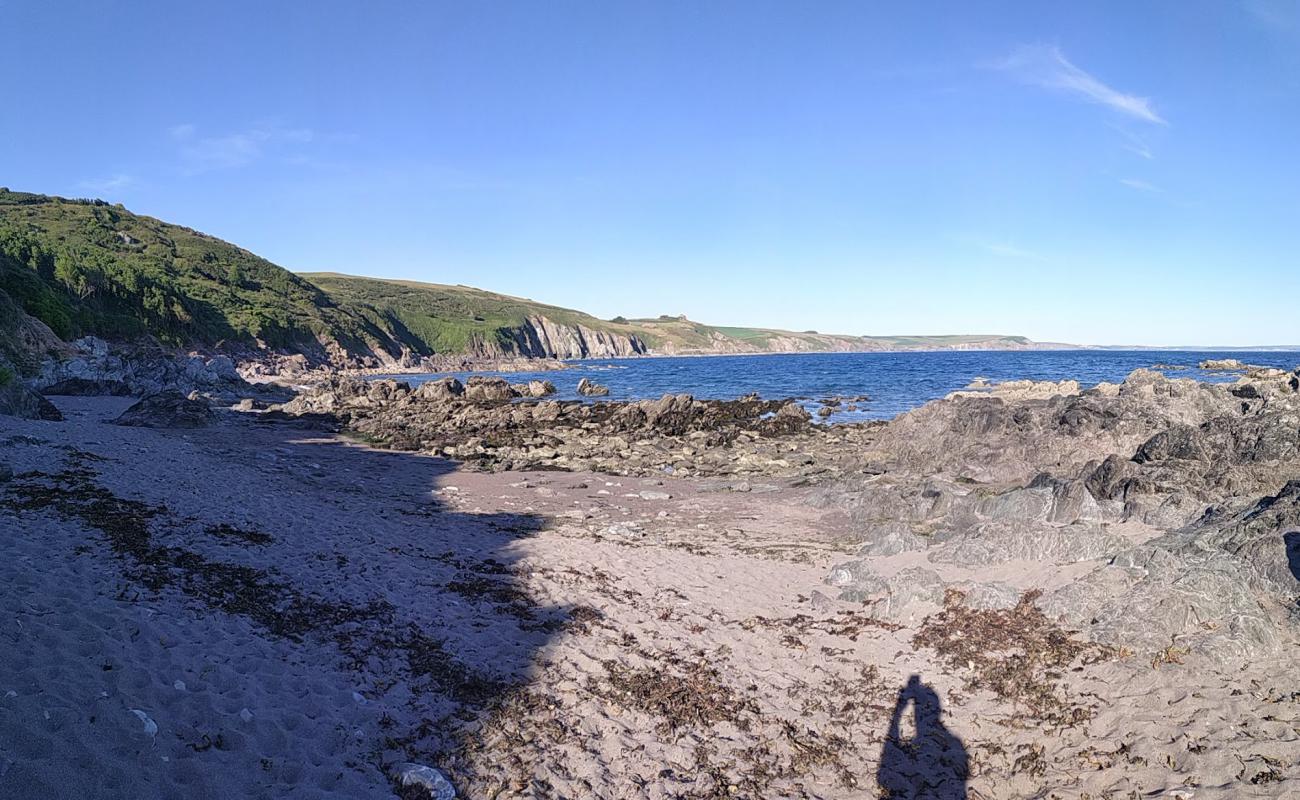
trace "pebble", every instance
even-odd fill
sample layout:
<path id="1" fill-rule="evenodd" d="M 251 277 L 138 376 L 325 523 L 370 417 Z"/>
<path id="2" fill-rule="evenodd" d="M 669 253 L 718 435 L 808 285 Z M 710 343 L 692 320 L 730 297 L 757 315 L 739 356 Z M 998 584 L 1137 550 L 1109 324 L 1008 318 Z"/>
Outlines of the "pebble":
<path id="1" fill-rule="evenodd" d="M 445 776 L 433 767 L 412 763 L 399 763 L 393 767 L 396 781 L 402 786 L 420 786 L 427 790 L 433 800 L 454 800 L 456 793 L 454 788 Z"/>
<path id="2" fill-rule="evenodd" d="M 151 737 L 155 736 L 158 731 L 158 725 L 145 711 L 138 709 L 130 709 L 130 712 L 136 716 L 142 721 L 144 732 Z"/>

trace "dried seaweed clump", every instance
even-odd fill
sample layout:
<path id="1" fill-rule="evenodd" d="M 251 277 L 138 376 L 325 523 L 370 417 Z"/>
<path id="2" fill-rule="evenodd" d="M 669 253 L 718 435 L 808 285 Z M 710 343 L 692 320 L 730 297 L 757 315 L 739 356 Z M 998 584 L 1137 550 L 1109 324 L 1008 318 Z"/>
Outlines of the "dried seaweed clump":
<path id="1" fill-rule="evenodd" d="M 965 687 L 970 691 L 985 690 L 1025 711 L 1029 719 L 1056 729 L 1075 726 L 1092 717 L 1092 709 L 1073 702 L 1059 683 L 1064 671 L 1076 664 L 1090 664 L 1118 656 L 1115 648 L 1074 639 L 1073 632 L 1064 630 L 1047 618 L 1035 603 L 1041 592 L 1036 590 L 1025 593 L 1013 609 L 976 609 L 965 605 L 965 593 L 951 589 L 946 593 L 943 610 L 927 618 L 913 640 L 914 646 L 933 648 L 949 667 L 963 669 Z"/>
<path id="2" fill-rule="evenodd" d="M 661 732 L 675 732 L 684 728 L 703 728 L 721 721 L 733 722 L 740 730 L 749 730 L 750 723 L 742 715 L 748 712 L 756 715 L 758 711 L 754 701 L 740 696 L 723 682 L 721 672 L 702 654 L 688 660 L 676 655 L 669 655 L 663 664 L 636 669 L 609 659 L 603 663 L 608 679 L 607 685 L 594 687 L 597 693 L 615 702 L 659 717 Z"/>

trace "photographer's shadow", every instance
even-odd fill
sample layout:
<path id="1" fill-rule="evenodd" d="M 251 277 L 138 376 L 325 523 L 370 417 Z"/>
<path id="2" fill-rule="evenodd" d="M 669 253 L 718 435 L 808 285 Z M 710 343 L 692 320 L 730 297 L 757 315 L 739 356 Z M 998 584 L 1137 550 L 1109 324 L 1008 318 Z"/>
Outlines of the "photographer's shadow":
<path id="1" fill-rule="evenodd" d="M 942 723 L 942 709 L 938 694 L 914 674 L 899 694 L 882 751 L 877 781 L 883 795 L 894 800 L 966 800 L 969 759 L 963 742 Z M 909 705 L 913 712 L 913 724 L 909 737 L 903 732 L 904 716 Z"/>

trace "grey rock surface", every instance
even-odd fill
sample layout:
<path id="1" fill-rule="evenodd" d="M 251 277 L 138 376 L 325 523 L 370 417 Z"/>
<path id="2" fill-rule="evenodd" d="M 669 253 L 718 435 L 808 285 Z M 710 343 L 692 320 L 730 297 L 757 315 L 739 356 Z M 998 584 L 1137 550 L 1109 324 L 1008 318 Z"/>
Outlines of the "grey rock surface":
<path id="1" fill-rule="evenodd" d="M 118 425 L 155 428 L 197 428 L 209 425 L 216 417 L 209 405 L 205 401 L 188 398 L 176 391 L 164 391 L 144 398 L 126 409 L 114 422 Z"/>
<path id="2" fill-rule="evenodd" d="M 815 493 L 813 504 L 840 511 L 860 525 L 863 558 L 901 553 L 894 540 L 915 544 L 901 532 L 929 532 L 919 538 L 929 563 L 979 571 L 1005 564 L 1074 565 L 1076 577 L 1043 593 L 1039 606 L 1091 638 L 1149 653 L 1172 647 L 1194 648 L 1222 660 L 1266 656 L 1300 637 L 1300 373 L 1258 369 L 1229 385 L 1170 379 L 1149 370 L 1136 370 L 1126 381 L 1068 394 L 1022 386 L 1015 395 L 963 393 L 905 414 L 883 428 L 863 458 L 882 472 L 842 482 Z M 876 574 L 869 560 L 842 563 L 827 580 L 840 589 L 840 599 L 871 603 L 874 610 L 893 615 L 950 588 L 961 588 L 971 602 L 1006 608 L 1015 590 L 989 581 L 944 581 L 914 570 L 908 583 Z"/>
<path id="3" fill-rule="evenodd" d="M 580 379 L 577 388 L 577 394 L 584 396 L 607 396 L 610 390 L 605 386 L 592 381 L 585 377 Z"/>

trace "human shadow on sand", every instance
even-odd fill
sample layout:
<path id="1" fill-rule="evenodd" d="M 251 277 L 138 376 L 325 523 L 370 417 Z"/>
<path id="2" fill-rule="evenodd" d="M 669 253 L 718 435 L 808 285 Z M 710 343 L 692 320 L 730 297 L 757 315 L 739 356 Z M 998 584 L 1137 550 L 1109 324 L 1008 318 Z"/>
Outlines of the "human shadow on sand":
<path id="1" fill-rule="evenodd" d="M 912 675 L 899 693 L 882 751 L 877 781 L 883 795 L 895 800 L 966 800 L 969 769 L 968 754 L 961 740 L 943 725 L 941 703 L 936 692 L 916 675 Z M 903 730 L 906 724 L 905 714 L 910 707 L 912 715 L 911 735 L 907 736 Z"/>

